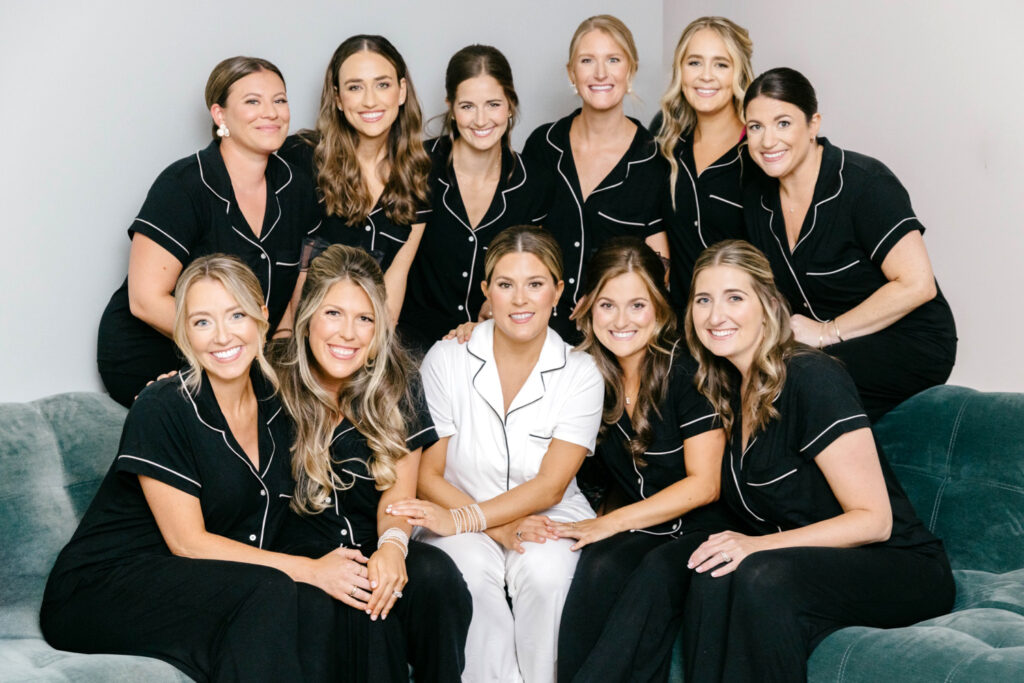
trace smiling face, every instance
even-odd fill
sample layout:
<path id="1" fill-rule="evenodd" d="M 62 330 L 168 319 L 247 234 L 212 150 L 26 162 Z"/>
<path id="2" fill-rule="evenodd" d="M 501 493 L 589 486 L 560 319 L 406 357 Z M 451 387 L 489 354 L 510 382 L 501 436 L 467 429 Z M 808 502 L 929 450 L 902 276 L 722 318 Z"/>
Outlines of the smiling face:
<path id="1" fill-rule="evenodd" d="M 280 77 L 271 71 L 261 70 L 240 78 L 231 85 L 224 106 L 213 104 L 209 110 L 216 125 L 226 125 L 231 136 L 223 139 L 223 143 L 238 146 L 246 150 L 268 155 L 280 148 L 288 134 L 290 118 L 290 112 L 284 84 Z"/>
<path id="2" fill-rule="evenodd" d="M 581 37 L 568 67 L 569 77 L 583 101 L 584 106 L 601 112 L 621 106 L 623 98 L 629 89 L 632 69 L 628 53 L 609 34 L 602 30 L 595 29 L 588 32 Z"/>
<path id="3" fill-rule="evenodd" d="M 256 320 L 246 313 L 236 300 L 218 280 L 207 278 L 195 281 L 189 288 L 185 298 L 185 312 L 186 338 L 194 355 L 212 383 L 226 383 L 248 376 L 249 369 L 259 350 L 261 335 Z"/>
<path id="4" fill-rule="evenodd" d="M 313 369 L 322 387 L 335 394 L 339 392 L 345 380 L 365 365 L 375 333 L 375 313 L 370 298 L 362 288 L 350 280 L 343 280 L 330 287 L 320 305 L 314 312 L 309 323 L 308 343 L 315 363 Z"/>
<path id="5" fill-rule="evenodd" d="M 509 102 L 501 85 L 492 75 L 480 75 L 463 81 L 457 86 L 455 101 L 450 103 L 453 119 L 461 140 L 469 146 L 482 151 L 490 149 L 500 143 L 508 127 L 511 114 Z"/>
<path id="6" fill-rule="evenodd" d="M 694 283 L 692 307 L 692 323 L 700 343 L 714 355 L 728 359 L 745 376 L 764 337 L 765 311 L 756 293 L 750 275 L 737 267 L 726 265 L 714 265 L 699 271 Z"/>
<path id="7" fill-rule="evenodd" d="M 394 65 L 379 53 L 363 51 L 351 55 L 341 63 L 337 78 L 338 93 L 336 103 L 348 123 L 357 131 L 361 138 L 374 139 L 387 134 L 398 115 L 400 106 L 406 102 L 406 80 L 398 78 Z"/>
<path id="8" fill-rule="evenodd" d="M 757 96 L 746 105 L 746 126 L 749 150 L 753 159 L 770 177 L 781 178 L 789 175 L 816 161 L 816 155 L 812 153 L 817 147 L 816 139 L 820 126 L 820 114 L 816 113 L 808 120 L 803 111 L 794 104 L 764 96 Z"/>
<path id="9" fill-rule="evenodd" d="M 491 304 L 496 334 L 501 334 L 509 340 L 518 343 L 530 342 L 546 334 L 551 313 L 561 294 L 564 284 L 561 280 L 556 283 L 551 272 L 537 256 L 526 252 L 513 252 L 502 256 L 495 265 L 489 282 L 483 282 L 483 291 Z"/>
<path id="10" fill-rule="evenodd" d="M 596 295 L 591 311 L 593 330 L 599 342 L 622 362 L 643 356 L 654 334 L 657 323 L 656 309 L 647 286 L 643 279 L 635 273 L 627 272 L 608 280 Z"/>
<path id="11" fill-rule="evenodd" d="M 733 105 L 733 94 L 734 66 L 725 42 L 716 30 L 705 28 L 696 32 L 689 41 L 680 65 L 681 72 L 682 92 L 687 102 L 698 114 L 713 114 Z"/>

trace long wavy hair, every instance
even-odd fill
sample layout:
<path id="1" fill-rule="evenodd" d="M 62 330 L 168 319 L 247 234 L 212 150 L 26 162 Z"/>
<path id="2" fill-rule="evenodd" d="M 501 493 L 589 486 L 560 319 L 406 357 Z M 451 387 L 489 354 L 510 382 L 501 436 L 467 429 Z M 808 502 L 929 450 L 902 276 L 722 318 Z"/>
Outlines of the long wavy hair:
<path id="1" fill-rule="evenodd" d="M 421 111 L 406 64 L 397 49 L 384 37 L 377 35 L 356 35 L 345 40 L 335 51 L 326 70 L 315 131 L 302 131 L 299 136 L 313 146 L 318 190 L 329 214 L 339 216 L 350 224 L 363 220 L 375 207 L 363 178 L 356 154 L 360 135 L 347 121 L 337 105 L 340 68 L 346 59 L 356 53 L 366 51 L 380 55 L 394 67 L 398 81 L 405 80 L 406 98 L 388 134 L 385 157 L 376 170 L 384 186 L 381 200 L 386 216 L 395 224 L 408 225 L 416 222 L 417 209 L 428 203 L 428 177 L 430 169 L 430 160 L 423 146 Z"/>
<path id="2" fill-rule="evenodd" d="M 627 273 L 634 273 L 644 282 L 655 312 L 655 325 L 639 368 L 641 380 L 631 420 L 636 434 L 629 444 L 630 453 L 638 466 L 646 465 L 642 457 L 654 438 L 652 414 L 661 417 L 659 407 L 667 394 L 671 367 L 680 339 L 673 311 L 663 284 L 665 271 L 660 257 L 638 237 L 619 237 L 608 241 L 589 261 L 586 273 L 587 290 L 574 316 L 583 334 L 583 340 L 578 348 L 592 355 L 605 381 L 605 395 L 601 436 L 620 420 L 625 408 L 625 392 L 623 371 L 616 356 L 599 342 L 593 327 L 592 309 L 606 284 L 614 278 Z"/>
<path id="3" fill-rule="evenodd" d="M 185 268 L 178 278 L 174 291 L 175 311 L 173 338 L 188 365 L 181 378 L 184 388 L 194 393 L 199 390 L 201 383 L 202 367 L 187 334 L 188 313 L 186 303 L 188 292 L 195 283 L 204 280 L 212 280 L 220 283 L 235 300 L 244 313 L 255 321 L 258 331 L 258 342 L 256 361 L 266 378 L 276 387 L 278 382 L 276 373 L 264 354 L 264 341 L 270 326 L 263 309 L 264 301 L 260 283 L 251 270 L 237 257 L 219 253 L 198 257 Z"/>
<path id="4" fill-rule="evenodd" d="M 728 266 L 738 269 L 749 276 L 752 290 L 763 308 L 763 338 L 755 352 L 746 387 L 741 397 L 743 417 L 751 427 L 751 434 L 758 432 L 779 415 L 773 404 L 785 384 L 788 359 L 797 353 L 813 352 L 795 341 L 791 331 L 789 306 L 776 286 L 769 262 L 762 252 L 748 242 L 741 240 L 726 240 L 706 249 L 695 262 L 690 293 L 696 292 L 696 282 L 703 270 L 716 266 Z M 697 335 L 693 320 L 694 301 L 692 295 L 687 308 L 684 326 L 687 345 L 699 364 L 695 379 L 697 388 L 712 404 L 720 416 L 727 435 L 731 435 L 735 419 L 731 404 L 735 369 L 728 360 L 715 355 L 703 345 Z"/>
<path id="5" fill-rule="evenodd" d="M 412 405 L 414 366 L 396 338 L 388 313 L 383 275 L 375 261 L 363 250 L 338 244 L 331 246 L 312 262 L 303 287 L 295 321 L 294 332 L 279 361 L 283 403 L 297 425 L 292 452 L 292 468 L 297 487 L 291 504 L 296 513 L 315 514 L 327 507 L 332 488 L 343 489 L 352 487 L 335 476 L 330 450 L 334 429 L 345 416 L 366 439 L 372 454 L 368 467 L 378 490 L 386 490 L 396 482 L 396 462 L 407 454 L 406 441 L 409 426 L 401 408 Z M 357 285 L 366 293 L 372 304 L 375 326 L 364 366 L 345 379 L 338 395 L 327 391 L 317 379 L 318 366 L 309 344 L 310 324 L 332 286 L 345 280 Z"/>
<path id="6" fill-rule="evenodd" d="M 733 81 L 732 85 L 733 105 L 737 118 L 743 122 L 743 98 L 746 89 L 754 77 L 751 61 L 753 44 L 746 29 L 724 17 L 708 16 L 696 19 L 685 28 L 675 49 L 671 82 L 661 100 L 661 127 L 657 132 L 656 139 L 662 154 L 670 164 L 670 183 L 672 203 L 675 207 L 675 190 L 679 167 L 674 151 L 680 135 L 693 129 L 697 119 L 696 113 L 682 94 L 683 60 L 690 41 L 699 30 L 708 29 L 715 31 L 722 38 L 733 64 Z"/>

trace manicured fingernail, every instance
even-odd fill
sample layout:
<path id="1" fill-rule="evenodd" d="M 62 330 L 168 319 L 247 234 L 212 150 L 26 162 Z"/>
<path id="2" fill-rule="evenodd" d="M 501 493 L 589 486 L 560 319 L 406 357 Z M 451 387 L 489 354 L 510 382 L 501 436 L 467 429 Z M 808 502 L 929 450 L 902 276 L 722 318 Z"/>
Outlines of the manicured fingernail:
<path id="1" fill-rule="evenodd" d="M 377 587 L 377 583 L 376 581 L 372 581 L 371 584 L 371 588 L 375 588 L 374 589 Z"/>

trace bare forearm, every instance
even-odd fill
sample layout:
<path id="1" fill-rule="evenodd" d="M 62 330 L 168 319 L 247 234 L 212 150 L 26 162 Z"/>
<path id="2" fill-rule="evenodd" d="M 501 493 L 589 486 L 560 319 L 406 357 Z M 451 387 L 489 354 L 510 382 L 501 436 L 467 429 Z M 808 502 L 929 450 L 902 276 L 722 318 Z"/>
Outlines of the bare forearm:
<path id="1" fill-rule="evenodd" d="M 934 280 L 931 287 L 918 286 L 905 284 L 899 281 L 889 281 L 857 306 L 835 318 L 834 323 L 824 324 L 826 345 L 838 343 L 842 340 L 847 340 L 872 334 L 888 327 L 931 299 L 935 296 Z"/>
<path id="2" fill-rule="evenodd" d="M 619 531 L 646 528 L 681 516 L 697 508 L 712 503 L 719 498 L 719 486 L 716 478 L 701 478 L 688 476 L 646 499 L 616 509 L 607 514 L 608 521 Z"/>
<path id="3" fill-rule="evenodd" d="M 260 549 L 214 534 L 203 532 L 186 540 L 168 544 L 175 555 L 196 559 L 204 559 L 221 560 L 266 566 L 281 570 L 294 580 L 313 584 L 313 559 Z"/>
<path id="4" fill-rule="evenodd" d="M 129 305 L 132 315 L 150 326 L 165 336 L 171 338 L 173 333 L 175 310 L 174 298 L 171 294 L 146 297 L 133 296 L 129 287 Z"/>
<path id="5" fill-rule="evenodd" d="M 891 516 L 866 510 L 850 510 L 835 517 L 799 528 L 760 537 L 763 550 L 805 546 L 846 548 L 855 547 L 887 540 L 890 536 L 892 523 Z"/>

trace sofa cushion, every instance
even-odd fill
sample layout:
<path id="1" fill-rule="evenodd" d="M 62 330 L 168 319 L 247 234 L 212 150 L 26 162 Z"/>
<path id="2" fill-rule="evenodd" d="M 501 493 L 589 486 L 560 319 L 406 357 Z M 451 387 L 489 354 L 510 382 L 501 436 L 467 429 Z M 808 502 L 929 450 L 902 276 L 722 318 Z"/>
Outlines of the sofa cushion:
<path id="1" fill-rule="evenodd" d="M 192 680 L 173 666 L 160 660 L 142 657 L 102 654 L 86 655 L 55 650 L 40 639 L 0 640 L 0 678 L 6 683 L 29 681 L 38 682 L 43 681 L 85 683 L 106 683 L 112 681 L 145 681 L 149 683 L 187 683 Z"/>

